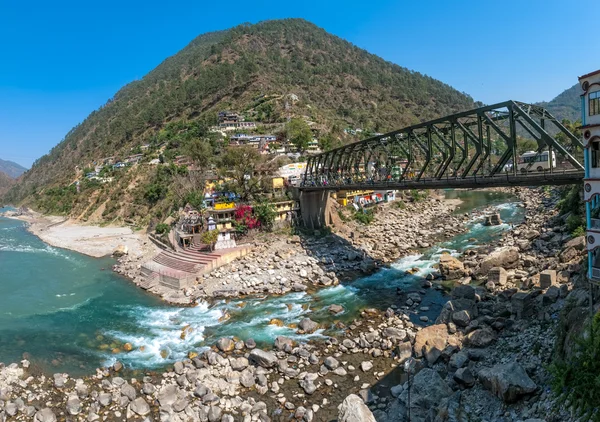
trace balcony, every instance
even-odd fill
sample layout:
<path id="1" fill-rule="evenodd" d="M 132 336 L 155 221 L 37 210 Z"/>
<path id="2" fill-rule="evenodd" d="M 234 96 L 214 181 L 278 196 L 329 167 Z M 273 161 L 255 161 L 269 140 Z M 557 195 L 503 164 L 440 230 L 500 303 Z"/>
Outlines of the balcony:
<path id="1" fill-rule="evenodd" d="M 598 267 L 592 267 L 592 273 L 591 271 L 592 277 L 592 279 L 596 280 L 600 280 L 600 268 Z"/>
<path id="2" fill-rule="evenodd" d="M 591 222 L 590 227 L 591 230 L 595 230 L 600 231 L 600 219 L 596 218 L 591 218 Z"/>

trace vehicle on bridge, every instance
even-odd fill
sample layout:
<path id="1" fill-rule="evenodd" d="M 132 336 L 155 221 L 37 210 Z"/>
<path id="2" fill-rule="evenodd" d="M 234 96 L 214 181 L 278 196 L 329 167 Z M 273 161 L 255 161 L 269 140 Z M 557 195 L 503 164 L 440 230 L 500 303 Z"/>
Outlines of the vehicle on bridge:
<path id="1" fill-rule="evenodd" d="M 556 156 L 553 150 L 551 155 L 548 151 L 537 152 L 535 151 L 529 151 L 519 156 L 518 165 L 517 169 L 521 172 L 524 173 L 532 171 L 536 171 L 541 172 L 552 168 L 556 168 Z M 550 160 L 550 155 L 552 158 Z"/>

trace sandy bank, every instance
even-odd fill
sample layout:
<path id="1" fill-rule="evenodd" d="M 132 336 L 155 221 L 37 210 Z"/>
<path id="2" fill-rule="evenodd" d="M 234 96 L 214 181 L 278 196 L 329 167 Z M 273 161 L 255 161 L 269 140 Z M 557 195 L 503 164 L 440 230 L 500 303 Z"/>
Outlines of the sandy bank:
<path id="1" fill-rule="evenodd" d="M 68 249 L 94 257 L 100 257 L 111 255 L 116 248 L 121 245 L 127 246 L 130 257 L 135 258 L 143 255 L 150 246 L 147 236 L 142 233 L 135 233 L 128 227 L 104 227 L 83 225 L 75 220 L 54 216 L 44 216 L 31 210 L 27 214 L 17 215 L 5 214 L 6 217 L 17 219 L 28 223 L 28 230 L 45 242 L 53 246 Z"/>

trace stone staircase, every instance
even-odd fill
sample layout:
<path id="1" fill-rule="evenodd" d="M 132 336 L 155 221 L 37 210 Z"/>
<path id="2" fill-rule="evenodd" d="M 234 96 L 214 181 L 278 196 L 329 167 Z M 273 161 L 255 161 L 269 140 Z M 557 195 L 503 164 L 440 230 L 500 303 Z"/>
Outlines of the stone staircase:
<path id="1" fill-rule="evenodd" d="M 158 285 L 160 281 L 160 277 L 158 273 L 154 272 L 151 272 L 150 275 L 145 275 L 142 282 L 138 285 L 143 289 L 147 290 Z"/>

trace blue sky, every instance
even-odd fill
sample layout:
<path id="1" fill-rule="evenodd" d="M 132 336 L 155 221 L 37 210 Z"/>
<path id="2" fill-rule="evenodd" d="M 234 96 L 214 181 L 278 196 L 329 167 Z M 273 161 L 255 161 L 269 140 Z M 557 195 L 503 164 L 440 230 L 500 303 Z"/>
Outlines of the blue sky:
<path id="1" fill-rule="evenodd" d="M 59 1 L 50 2 L 34 0 L 26 2 L 8 0 L 0 2 L 0 150 L 0 158 L 12 160 L 27 166 L 58 143 L 70 129 L 101 105 L 126 83 L 142 77 L 165 58 L 176 53 L 195 37 L 204 32 L 228 28 L 241 23 L 289 17 L 303 17 L 337 35 L 390 61 L 441 80 L 485 103 L 490 103 L 513 99 L 531 102 L 549 100 L 578 81 L 577 76 L 600 68 L 600 44 L 597 40 L 597 25 L 590 17 L 600 15 L 600 2 L 596 0 L 563 1 L 549 0 L 491 1 L 404 1 L 372 0 L 278 2 L 272 1 L 144 1 L 108 0 L 101 2 Z"/>

